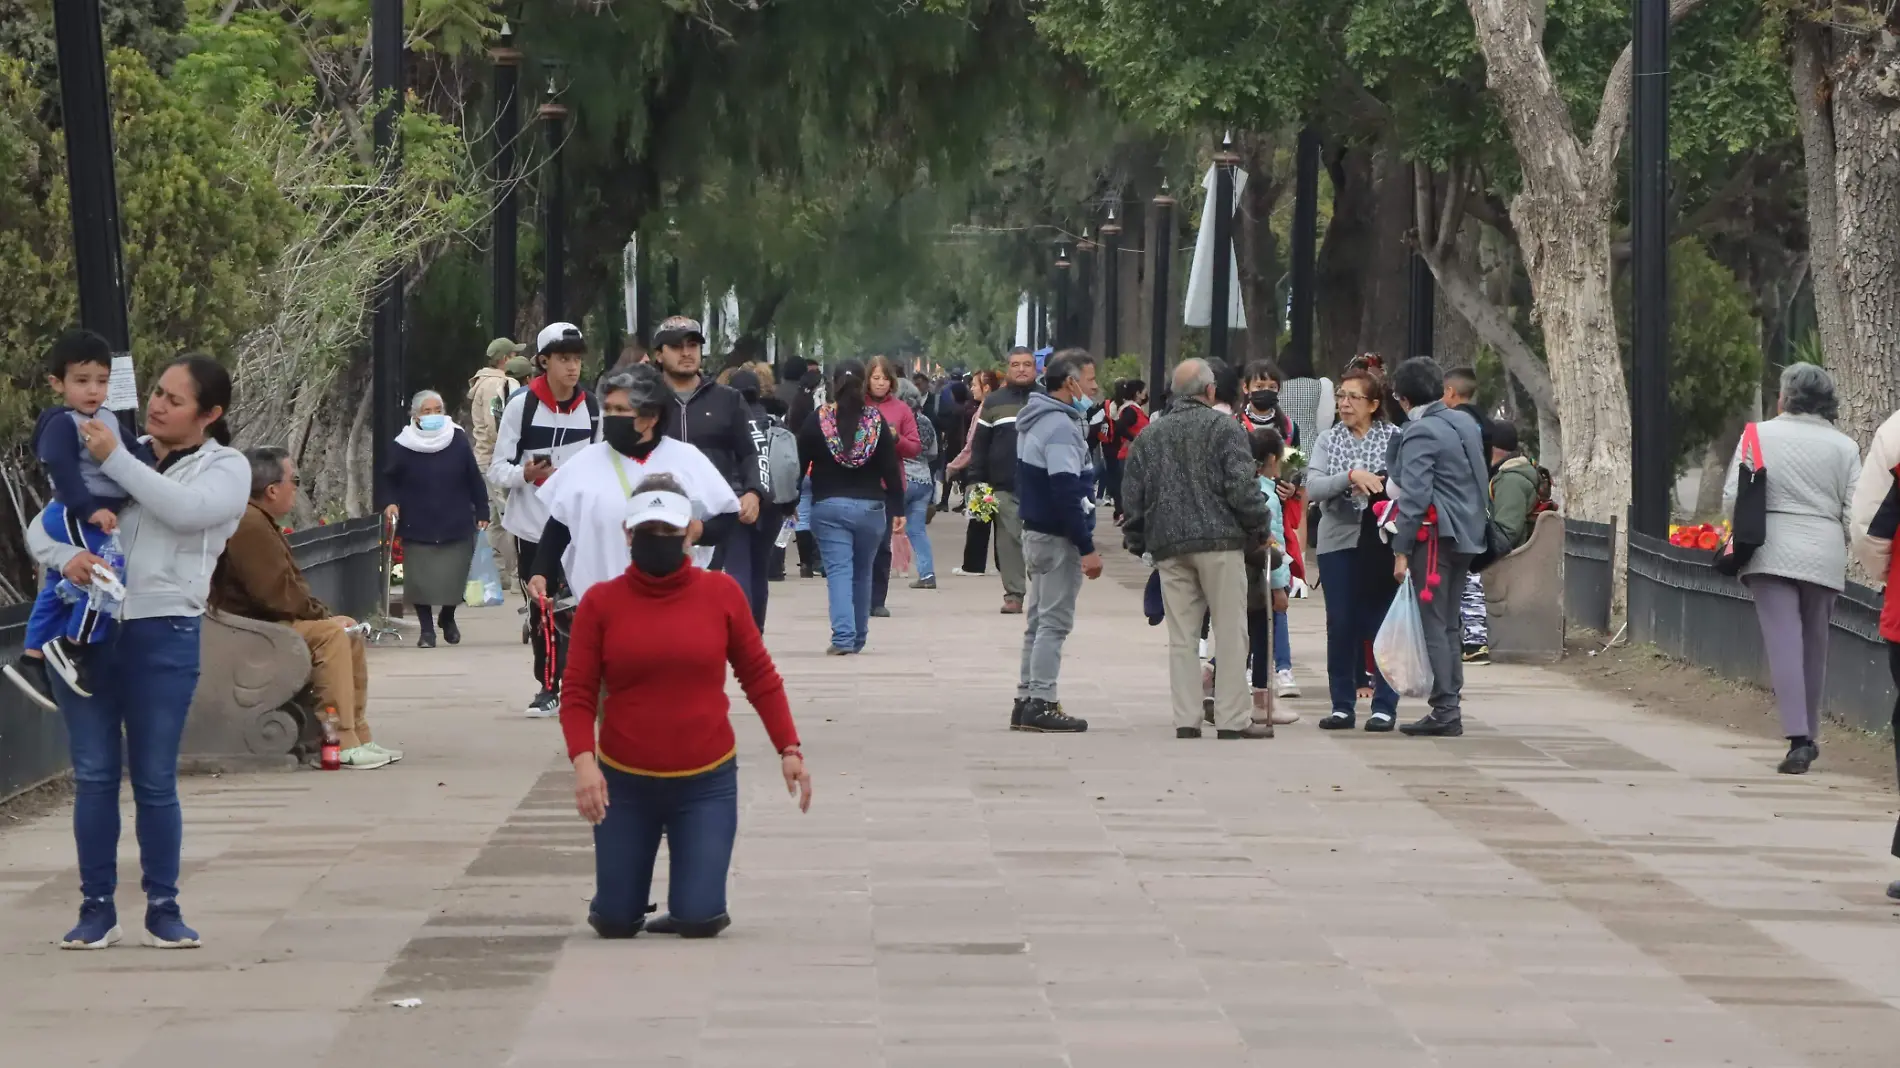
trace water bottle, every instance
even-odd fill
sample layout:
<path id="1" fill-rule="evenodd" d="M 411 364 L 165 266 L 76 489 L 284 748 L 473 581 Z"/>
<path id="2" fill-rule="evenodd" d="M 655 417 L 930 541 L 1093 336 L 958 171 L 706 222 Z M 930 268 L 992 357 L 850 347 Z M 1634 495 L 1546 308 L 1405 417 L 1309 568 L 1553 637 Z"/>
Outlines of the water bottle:
<path id="1" fill-rule="evenodd" d="M 775 547 L 783 549 L 794 539 L 796 526 L 794 518 L 787 518 L 783 523 L 779 532 L 775 539 Z"/>
<path id="2" fill-rule="evenodd" d="M 326 706 L 319 717 L 319 725 L 321 733 L 320 758 L 320 770 L 331 771 L 340 769 L 340 737 L 337 726 L 338 716 L 334 706 Z"/>
<path id="3" fill-rule="evenodd" d="M 122 544 L 115 531 L 108 536 L 100 551 L 99 555 L 108 569 L 123 583 L 125 579 L 126 560 Z M 120 604 L 120 599 L 116 597 L 101 596 L 96 598 L 99 610 L 106 615 L 116 617 Z"/>

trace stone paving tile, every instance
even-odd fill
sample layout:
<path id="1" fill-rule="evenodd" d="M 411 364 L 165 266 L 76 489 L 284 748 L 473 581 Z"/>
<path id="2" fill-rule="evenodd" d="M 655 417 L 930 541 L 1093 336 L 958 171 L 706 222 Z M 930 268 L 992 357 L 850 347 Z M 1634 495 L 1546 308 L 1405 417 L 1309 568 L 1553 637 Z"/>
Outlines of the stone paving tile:
<path id="1" fill-rule="evenodd" d="M 1065 671 L 1064 702 L 1093 725 L 1083 737 L 1022 736 L 1004 729 L 1022 621 L 997 615 L 994 580 L 950 579 L 935 593 L 897 589 L 862 658 L 825 659 L 822 586 L 797 580 L 775 588 L 769 639 L 788 683 L 819 791 L 809 815 L 786 804 L 756 720 L 740 705 L 742 831 L 730 891 L 735 927 L 715 943 L 596 941 L 581 922 L 591 887 L 590 833 L 575 819 L 556 727 L 517 715 L 532 688 L 511 611 L 470 612 L 460 648 L 376 650 L 374 726 L 410 758 L 377 774 L 235 776 L 187 781 L 184 903 L 209 943 L 197 953 L 59 953 L 49 941 L 70 922 L 74 881 L 68 823 L 58 816 L 0 832 L 0 1064 L 521 1067 L 756 1066 L 1323 1068 L 1890 1068 L 1900 1041 L 1900 913 L 1880 897 L 1893 799 L 1875 785 L 1821 773 L 1796 781 L 1773 775 L 1774 744 L 1651 716 L 1528 667 L 1468 671 L 1468 735 L 1428 741 L 1313 730 L 1323 699 L 1293 702 L 1307 717 L 1269 743 L 1176 742 L 1169 731 L 1161 631 L 1139 621 L 1140 566 L 1112 557 L 1109 579 L 1086 587 Z M 1323 690 L 1320 606 L 1303 601 L 1293 608 L 1296 660 L 1309 693 Z M 135 886 L 136 848 L 128 833 L 120 864 Z"/>

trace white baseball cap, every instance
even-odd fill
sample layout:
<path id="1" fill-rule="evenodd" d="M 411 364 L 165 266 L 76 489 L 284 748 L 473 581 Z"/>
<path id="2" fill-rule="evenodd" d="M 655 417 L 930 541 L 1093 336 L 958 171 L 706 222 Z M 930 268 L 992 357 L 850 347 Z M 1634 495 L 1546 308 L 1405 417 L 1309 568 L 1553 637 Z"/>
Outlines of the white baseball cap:
<path id="1" fill-rule="evenodd" d="M 578 327 L 569 322 L 555 322 L 543 328 L 537 336 L 536 354 L 546 353 L 552 344 L 567 339 L 582 340 L 582 333 Z"/>
<path id="2" fill-rule="evenodd" d="M 683 495 L 665 490 L 637 492 L 629 502 L 627 514 L 624 523 L 626 529 L 631 530 L 645 523 L 656 522 L 684 531 L 688 529 L 694 517 L 694 509 L 690 500 Z"/>

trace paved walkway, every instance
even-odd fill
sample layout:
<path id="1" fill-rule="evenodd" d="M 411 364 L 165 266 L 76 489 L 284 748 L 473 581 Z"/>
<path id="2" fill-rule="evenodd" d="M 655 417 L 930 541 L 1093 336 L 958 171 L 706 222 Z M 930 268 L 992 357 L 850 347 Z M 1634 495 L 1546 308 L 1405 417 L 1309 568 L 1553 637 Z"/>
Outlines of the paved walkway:
<path id="1" fill-rule="evenodd" d="M 1021 621 L 997 616 L 995 580 L 949 578 L 934 595 L 899 588 L 864 657 L 825 659 L 821 583 L 775 585 L 770 640 L 791 689 L 818 787 L 813 811 L 801 817 L 768 776 L 770 752 L 749 710 L 739 713 L 745 810 L 731 891 L 736 926 L 717 942 L 597 942 L 580 922 L 591 885 L 590 834 L 574 815 L 555 724 L 519 717 L 532 688 L 511 611 L 471 612 L 462 647 L 374 653 L 376 734 L 409 757 L 386 771 L 195 778 L 186 784 L 186 913 L 210 941 L 200 952 L 59 953 L 49 942 L 71 922 L 76 880 L 66 822 L 57 816 L 0 833 L 0 1064 L 11 1066 L 773 1066 L 1155 1067 L 1580 1068 L 1892 1068 L 1900 1054 L 1900 912 L 1883 898 L 1894 799 L 1872 784 L 1821 773 L 1795 781 L 1771 773 L 1778 746 L 1654 716 L 1578 690 L 1548 671 L 1497 666 L 1471 672 L 1467 737 L 1443 741 L 1318 732 L 1308 719 L 1266 743 L 1176 742 L 1168 725 L 1160 632 L 1139 619 L 1139 567 L 1124 559 L 1086 590 L 1065 676 L 1064 703 L 1093 722 L 1084 737 L 1021 736 L 1004 730 Z M 1295 606 L 1295 649 L 1309 693 L 1319 692 L 1320 609 Z M 121 871 L 137 881 L 129 814 Z"/>

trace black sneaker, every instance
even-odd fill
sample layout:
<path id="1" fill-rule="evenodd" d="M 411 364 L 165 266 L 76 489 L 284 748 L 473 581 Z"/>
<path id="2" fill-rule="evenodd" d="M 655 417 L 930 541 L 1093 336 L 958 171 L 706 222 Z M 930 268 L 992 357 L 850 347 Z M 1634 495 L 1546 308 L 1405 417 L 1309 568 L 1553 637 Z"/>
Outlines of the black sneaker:
<path id="1" fill-rule="evenodd" d="M 86 665 L 86 650 L 61 637 L 48 642 L 42 649 L 46 668 L 59 676 L 74 693 L 82 697 L 93 697 Z"/>
<path id="2" fill-rule="evenodd" d="M 49 677 L 43 660 L 22 654 L 12 663 L 5 666 L 0 671 L 33 702 L 48 711 L 58 711 L 51 689 Z"/>
<path id="3" fill-rule="evenodd" d="M 1176 739 L 1199 739 L 1204 735 L 1200 727 L 1177 727 Z"/>
<path id="4" fill-rule="evenodd" d="M 1356 724 L 1356 713 L 1348 711 L 1334 710 L 1326 717 L 1321 720 L 1318 725 L 1320 729 L 1329 730 L 1352 730 Z"/>
<path id="5" fill-rule="evenodd" d="M 530 703 L 524 714 L 529 718 L 552 718 L 558 716 L 560 702 L 558 692 L 543 688 Z"/>
<path id="6" fill-rule="evenodd" d="M 1010 727 L 1012 731 L 1023 731 L 1023 717 L 1029 698 L 1014 698 L 1012 709 Z"/>
<path id="7" fill-rule="evenodd" d="M 667 913 L 661 913 L 646 922 L 645 929 L 649 934 L 671 934 L 686 939 L 715 937 L 731 925 L 729 914 L 723 913 L 706 921 L 679 921 Z"/>
<path id="8" fill-rule="evenodd" d="M 1060 704 L 1032 698 L 1027 703 L 1023 712 L 1021 730 L 1026 732 L 1047 733 L 1081 733 L 1088 729 L 1088 721 L 1068 715 L 1061 710 Z"/>
<path id="9" fill-rule="evenodd" d="M 1409 736 L 1438 737 L 1458 737 L 1463 735 L 1462 721 L 1461 717 L 1440 717 L 1434 712 L 1412 723 L 1401 725 L 1400 731 Z"/>
<path id="10" fill-rule="evenodd" d="M 1374 711 L 1369 715 L 1365 731 L 1371 733 L 1385 733 L 1390 732 L 1396 727 L 1396 718 L 1394 713 Z"/>
<path id="11" fill-rule="evenodd" d="M 1900 900 L 1900 881 L 1896 881 L 1887 887 L 1887 896 L 1892 899 L 1896 900 Z"/>
<path id="12" fill-rule="evenodd" d="M 1811 743 L 1792 746 L 1785 757 L 1778 766 L 1777 771 L 1782 774 L 1798 775 L 1807 773 L 1819 755 L 1818 747 Z"/>
<path id="13" fill-rule="evenodd" d="M 637 936 L 643 930 L 643 919 L 637 919 L 630 925 L 608 920 L 590 909 L 587 918 L 587 923 L 601 939 L 629 939 Z"/>
<path id="14" fill-rule="evenodd" d="M 889 618 L 891 614 L 888 608 L 884 606 L 875 606 L 869 610 L 869 616 L 877 618 Z"/>
<path id="15" fill-rule="evenodd" d="M 1488 645 L 1481 644 L 1473 646 L 1468 645 L 1464 647 L 1462 657 L 1463 663 L 1481 665 L 1492 663 Z"/>

